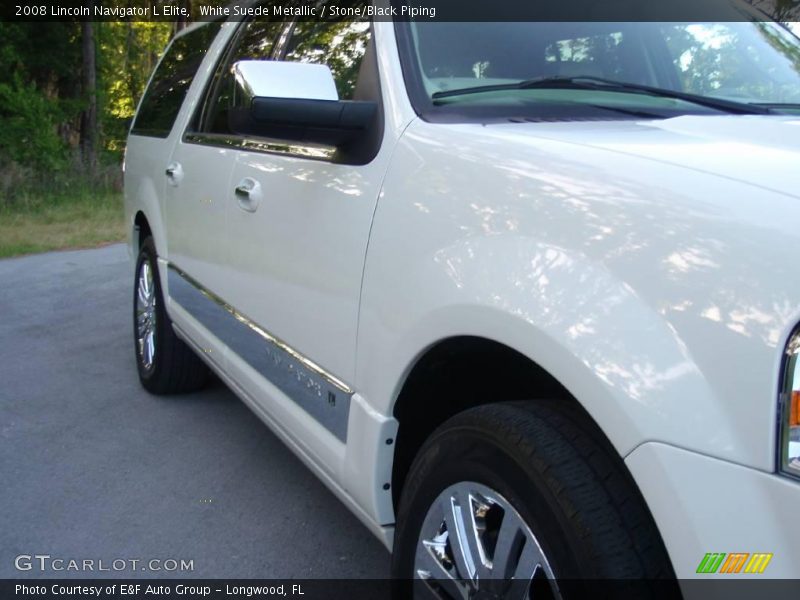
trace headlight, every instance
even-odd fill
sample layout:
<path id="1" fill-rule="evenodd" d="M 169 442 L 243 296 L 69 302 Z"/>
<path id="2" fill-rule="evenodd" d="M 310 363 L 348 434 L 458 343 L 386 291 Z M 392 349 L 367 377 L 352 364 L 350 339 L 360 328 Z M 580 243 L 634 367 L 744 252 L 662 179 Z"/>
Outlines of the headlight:
<path id="1" fill-rule="evenodd" d="M 800 332 L 796 332 L 789 340 L 784 359 L 784 371 L 783 388 L 780 397 L 780 433 L 779 466 L 781 471 L 785 474 L 800 479 Z"/>

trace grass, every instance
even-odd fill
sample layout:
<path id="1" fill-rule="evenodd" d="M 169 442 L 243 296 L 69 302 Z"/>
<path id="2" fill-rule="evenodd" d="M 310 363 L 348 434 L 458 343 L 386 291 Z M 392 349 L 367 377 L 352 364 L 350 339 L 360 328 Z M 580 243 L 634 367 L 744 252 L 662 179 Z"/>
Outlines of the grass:
<path id="1" fill-rule="evenodd" d="M 0 199 L 0 258 L 57 250 L 94 247 L 125 240 L 125 234 L 122 197 L 120 192 L 105 190 L 93 190 L 83 187 L 36 194 L 31 193 L 15 198 L 13 204 Z"/>

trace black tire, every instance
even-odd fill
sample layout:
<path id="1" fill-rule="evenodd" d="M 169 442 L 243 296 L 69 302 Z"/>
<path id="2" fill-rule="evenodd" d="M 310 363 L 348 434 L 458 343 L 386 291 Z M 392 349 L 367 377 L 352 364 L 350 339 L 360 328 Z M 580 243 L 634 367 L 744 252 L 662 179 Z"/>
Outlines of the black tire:
<path id="1" fill-rule="evenodd" d="M 491 488 L 508 500 L 538 541 L 565 598 L 629 596 L 607 581 L 598 587 L 598 580 L 625 581 L 626 590 L 638 598 L 679 597 L 671 564 L 659 533 L 639 491 L 616 452 L 583 412 L 558 401 L 533 401 L 484 405 L 453 416 L 433 433 L 420 450 L 410 470 L 399 503 L 391 572 L 396 581 L 395 597 L 410 597 L 416 549 L 427 512 L 442 491 L 461 482 L 476 482 Z"/>
<path id="2" fill-rule="evenodd" d="M 178 338 L 173 329 L 171 321 L 166 311 L 158 270 L 157 256 L 154 242 L 151 236 L 143 240 L 135 268 L 133 307 L 134 343 L 137 366 L 142 386 L 151 393 L 161 395 L 185 393 L 195 391 L 203 387 L 208 379 L 209 371 L 206 365 L 185 342 Z M 137 318 L 137 298 L 140 274 L 146 264 L 151 268 L 155 299 L 153 343 L 155 350 L 151 361 L 147 361 L 138 339 Z"/>

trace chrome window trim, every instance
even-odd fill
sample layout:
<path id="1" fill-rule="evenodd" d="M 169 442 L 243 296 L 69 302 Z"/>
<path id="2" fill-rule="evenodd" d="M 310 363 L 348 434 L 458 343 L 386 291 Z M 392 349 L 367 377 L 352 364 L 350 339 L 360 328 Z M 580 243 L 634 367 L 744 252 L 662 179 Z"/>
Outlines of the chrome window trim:
<path id="1" fill-rule="evenodd" d="M 336 148 L 331 147 L 295 144 L 223 134 L 186 132 L 183 137 L 183 142 L 208 146 L 220 147 L 267 154 L 275 154 L 300 158 L 331 161 L 336 153 Z"/>

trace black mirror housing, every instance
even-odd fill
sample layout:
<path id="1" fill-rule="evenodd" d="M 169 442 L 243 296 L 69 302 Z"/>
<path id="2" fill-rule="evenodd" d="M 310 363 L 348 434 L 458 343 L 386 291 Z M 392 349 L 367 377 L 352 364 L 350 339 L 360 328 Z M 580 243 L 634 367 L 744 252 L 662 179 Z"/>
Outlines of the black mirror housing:
<path id="1" fill-rule="evenodd" d="M 239 135 L 255 136 L 301 143 L 321 144 L 337 147 L 345 146 L 363 136 L 375 122 L 378 111 L 377 103 L 369 101 L 346 101 L 259 97 L 253 97 L 249 108 L 232 109 L 229 114 L 230 130 Z"/>

